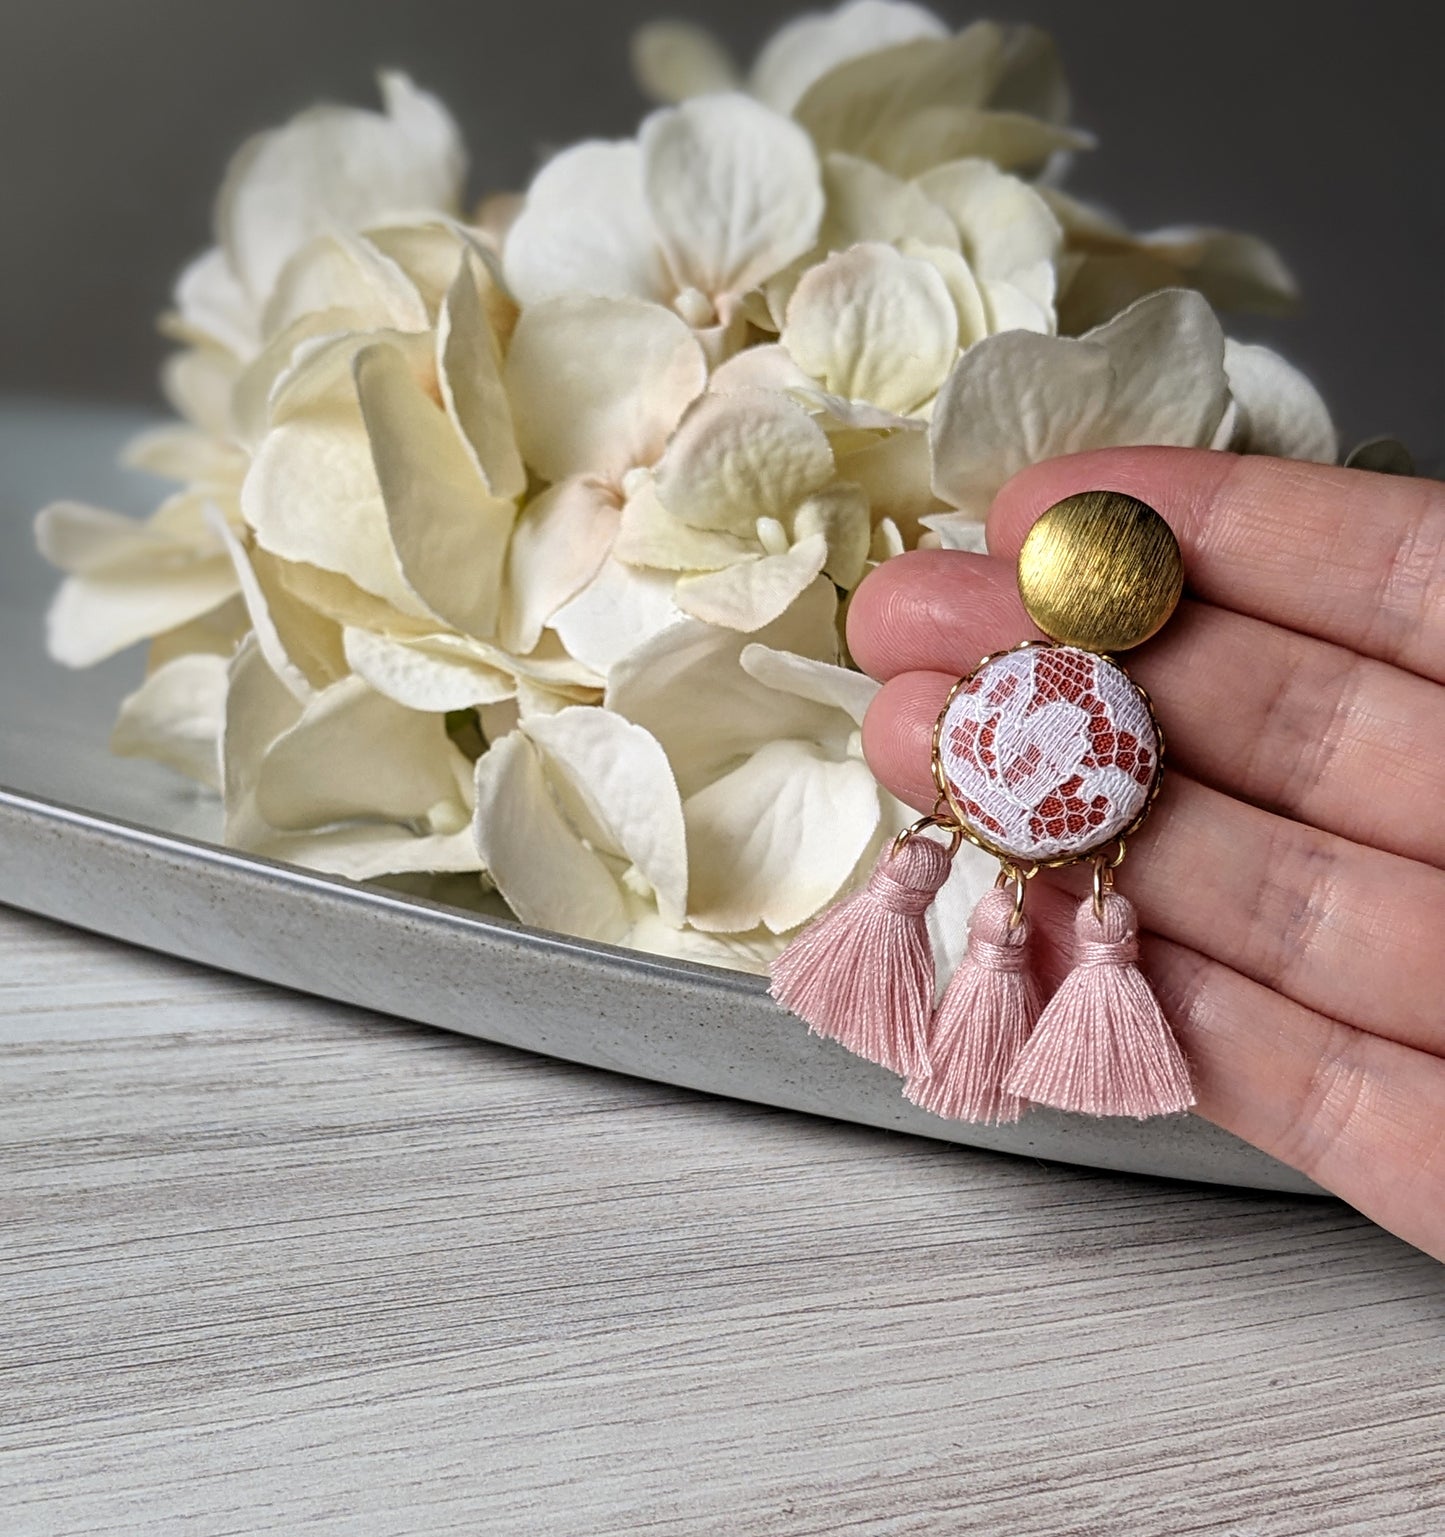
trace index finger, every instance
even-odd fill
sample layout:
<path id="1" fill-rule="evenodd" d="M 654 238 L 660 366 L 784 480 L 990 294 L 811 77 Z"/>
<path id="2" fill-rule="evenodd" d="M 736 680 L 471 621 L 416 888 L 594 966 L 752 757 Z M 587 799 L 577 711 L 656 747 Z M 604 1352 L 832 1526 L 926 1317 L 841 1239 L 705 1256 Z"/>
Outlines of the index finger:
<path id="1" fill-rule="evenodd" d="M 1171 524 L 1183 550 L 1187 583 L 1193 591 L 1214 604 L 1333 642 L 1445 683 L 1445 484 L 1261 457 L 1176 448 L 1120 448 L 1080 454 L 1039 464 L 1015 476 L 998 495 L 988 518 L 990 551 L 1013 557 L 1036 518 L 1056 501 L 1085 489 L 1117 490 L 1136 496 L 1155 508 Z"/>

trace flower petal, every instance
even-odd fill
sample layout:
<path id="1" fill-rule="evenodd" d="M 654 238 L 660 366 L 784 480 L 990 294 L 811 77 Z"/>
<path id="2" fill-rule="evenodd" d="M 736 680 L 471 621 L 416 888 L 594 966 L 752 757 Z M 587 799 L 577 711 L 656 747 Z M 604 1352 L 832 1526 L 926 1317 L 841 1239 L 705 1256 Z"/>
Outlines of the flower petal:
<path id="1" fill-rule="evenodd" d="M 435 98 L 416 89 L 403 74 L 385 74 L 380 79 L 386 114 L 327 106 L 310 109 L 284 126 L 255 136 L 233 157 L 219 195 L 216 214 L 221 245 L 245 292 L 258 301 L 270 292 L 287 260 L 309 240 L 333 227 L 357 230 L 393 214 L 449 209 L 455 206 L 466 161 L 455 125 Z"/>
<path id="2" fill-rule="evenodd" d="M 1171 289 L 1140 301 L 1109 324 L 1076 341 L 1015 331 L 988 338 L 965 353 L 939 395 L 930 430 L 935 465 L 934 490 L 952 505 L 981 520 L 998 488 L 1018 470 L 1046 458 L 1092 448 L 1147 444 L 1209 446 L 1230 402 L 1223 367 L 1223 338 L 1214 315 L 1200 295 Z"/>
<path id="3" fill-rule="evenodd" d="M 822 569 L 838 587 L 848 592 L 862 580 L 871 534 L 869 503 L 861 487 L 853 483 L 837 482 L 813 494 L 800 504 L 793 517 L 793 536 L 799 546 L 817 533 L 825 539 L 826 555 Z"/>
<path id="4" fill-rule="evenodd" d="M 603 562 L 597 576 L 578 594 L 553 615 L 551 624 L 569 655 L 590 667 L 599 680 L 605 679 L 614 665 L 623 657 L 681 617 L 673 598 L 673 579 L 665 574 L 636 570 L 612 558 Z"/>
<path id="5" fill-rule="evenodd" d="M 739 83 L 735 64 L 726 49 L 714 35 L 703 27 L 685 21 L 667 19 L 646 23 L 632 35 L 631 57 L 634 76 L 643 93 L 657 102 L 677 102 L 696 95 L 735 89 Z"/>
<path id="6" fill-rule="evenodd" d="M 238 279 L 224 251 L 214 246 L 188 264 L 181 272 L 175 286 L 176 314 L 172 330 L 190 342 L 212 342 L 237 358 L 247 358 L 261 342 L 257 304 Z"/>
<path id="7" fill-rule="evenodd" d="M 229 353 L 214 347 L 189 347 L 168 357 L 161 367 L 161 386 L 165 397 L 179 415 L 203 430 L 220 438 L 232 436 L 232 396 L 241 368 L 239 361 Z"/>
<path id="8" fill-rule="evenodd" d="M 1292 274 L 1274 249 L 1257 237 L 1233 231 L 1208 228 L 1171 228 L 1136 236 L 1109 213 L 1049 186 L 1041 191 L 1066 232 L 1072 268 L 1060 306 L 1068 330 L 1080 331 L 1107 318 L 1145 294 L 1182 283 L 1196 288 L 1218 308 L 1287 314 L 1298 301 L 1298 287 Z"/>
<path id="9" fill-rule="evenodd" d="M 476 764 L 474 834 L 481 861 L 514 914 L 525 924 L 608 942 L 620 942 L 630 923 L 620 887 L 601 857 L 589 848 L 566 820 L 550 790 L 539 749 L 522 731 L 515 731 L 494 742 Z"/>
<path id="10" fill-rule="evenodd" d="M 702 392 L 707 380 L 706 359 L 690 328 L 670 310 L 641 300 L 572 295 L 540 302 L 524 310 L 509 348 L 505 375 L 524 459 L 543 477 L 556 482 L 575 475 L 595 475 L 618 485 L 630 468 L 654 463 L 688 404 Z"/>
<path id="11" fill-rule="evenodd" d="M 1280 314 L 1290 312 L 1300 298 L 1297 282 L 1281 257 L 1267 242 L 1251 234 L 1217 228 L 1179 227 L 1150 232 L 1138 237 L 1138 245 L 1144 252 L 1166 261 L 1218 308 Z"/>
<path id="12" fill-rule="evenodd" d="M 641 154 L 636 143 L 588 141 L 561 152 L 544 166 L 530 185 L 523 210 L 508 232 L 503 256 L 508 287 L 524 307 L 558 295 L 573 293 L 666 300 L 673 294 L 643 191 Z"/>
<path id="13" fill-rule="evenodd" d="M 811 141 L 796 125 L 741 94 L 703 96 L 651 115 L 638 133 L 646 198 L 678 287 L 693 287 L 712 300 L 754 288 L 813 246 L 823 209 L 819 166 Z"/>
<path id="14" fill-rule="evenodd" d="M 158 761 L 218 791 L 221 785 L 220 734 L 224 722 L 228 660 L 211 652 L 178 656 L 151 672 L 139 689 L 123 699 L 110 742 L 111 751 L 120 756 L 143 757 Z"/>
<path id="15" fill-rule="evenodd" d="M 983 519 L 966 512 L 954 511 L 929 515 L 923 519 L 923 523 L 933 536 L 928 547 L 960 551 L 977 554 L 988 554 L 986 524 Z"/>
<path id="16" fill-rule="evenodd" d="M 577 707 L 530 721 L 525 730 L 547 757 L 554 794 L 593 847 L 628 860 L 651 889 L 663 920 L 681 925 L 687 904 L 688 865 L 682 806 L 676 784 L 660 744 L 642 728 L 605 709 Z"/>
<path id="17" fill-rule="evenodd" d="M 511 501 L 491 495 L 447 416 L 436 409 L 399 350 L 383 344 L 364 349 L 355 359 L 357 389 L 393 544 L 405 579 L 432 612 L 464 632 L 486 637 L 495 634 L 501 603 L 501 582 L 516 508 Z"/>
<path id="18" fill-rule="evenodd" d="M 516 303 L 505 290 L 499 260 L 477 228 L 440 217 L 431 219 L 367 227 L 366 240 L 398 265 L 421 297 L 430 323 L 437 324 L 462 260 L 469 257 L 480 303 L 495 335 L 504 342 L 516 319 Z"/>
<path id="19" fill-rule="evenodd" d="M 857 759 L 831 760 L 802 740 L 775 740 L 768 743 L 738 767 L 689 797 L 684 804 L 692 873 L 689 917 L 694 926 L 705 931 L 740 931 L 760 924 L 779 934 L 806 922 L 836 895 L 868 848 L 880 818 L 879 789 L 866 765 Z"/>
<path id="20" fill-rule="evenodd" d="M 829 12 L 800 15 L 776 31 L 759 54 L 751 72 L 750 85 L 752 92 L 777 111 L 791 113 L 807 89 L 817 80 L 841 63 L 911 40 L 947 38 L 948 27 L 925 7 L 901 0 L 853 0 Z"/>
<path id="21" fill-rule="evenodd" d="M 748 674 L 766 687 L 842 711 L 860 728 L 866 711 L 882 686 L 877 681 L 853 669 L 818 659 L 754 643 L 744 647 L 740 654 L 740 664 Z"/>
<path id="22" fill-rule="evenodd" d="M 823 162 L 826 209 L 818 237 L 820 247 L 829 251 L 842 251 L 864 240 L 893 244 L 905 239 L 916 239 L 932 245 L 957 247 L 958 238 L 953 219 L 920 185 L 896 177 L 870 161 L 842 153 L 832 153 Z"/>
<path id="23" fill-rule="evenodd" d="M 754 390 L 790 393 L 796 390 L 816 390 L 816 381 L 804 371 L 781 345 L 772 343 L 749 347 L 737 353 L 713 370 L 708 387 L 710 393 L 723 394 Z"/>
<path id="24" fill-rule="evenodd" d="M 465 145 L 458 126 L 437 97 L 416 87 L 404 72 L 384 70 L 377 76 L 383 107 L 394 131 L 406 141 L 406 151 L 400 156 L 414 193 L 409 207 L 424 206 L 446 211 L 455 204 L 466 174 L 467 160 Z M 414 180 L 419 174 L 426 187 L 426 195 L 420 197 Z"/>
<path id="25" fill-rule="evenodd" d="M 487 488 L 496 497 L 512 501 L 526 491 L 527 477 L 518 446 L 511 405 L 503 382 L 500 347 L 480 298 L 476 260 L 465 254 L 440 311 L 437 334 L 438 373 L 444 407 L 470 452 Z"/>
<path id="26" fill-rule="evenodd" d="M 272 826 L 282 830 L 308 830 L 351 819 L 382 820 L 412 824 L 433 824 L 431 830 L 452 833 L 468 819 L 462 813 L 471 766 L 447 736 L 442 715 L 406 709 L 372 689 L 363 679 L 352 675 L 314 696 L 295 723 L 280 732 L 265 753 L 256 786 L 256 807 Z"/>
<path id="27" fill-rule="evenodd" d="M 350 625 L 397 637 L 413 637 L 436 632 L 438 621 L 410 594 L 412 607 L 404 611 L 362 589 L 345 576 L 305 563 L 270 557 L 276 582 L 284 589 L 288 597 L 344 627 Z M 253 550 L 253 565 L 258 553 L 269 555 L 257 546 Z"/>
<path id="28" fill-rule="evenodd" d="M 936 271 L 946 287 L 956 315 L 956 335 L 958 347 L 965 349 L 998 328 L 992 323 L 991 308 L 982 286 L 962 253 L 950 247 L 930 246 L 908 239 L 899 246 L 904 255 L 924 262 Z M 1031 326 L 1027 329 L 1049 330 L 1049 326 Z"/>
<path id="29" fill-rule="evenodd" d="M 53 659 L 69 667 L 88 667 L 140 641 L 170 631 L 216 609 L 236 595 L 236 578 L 223 548 L 211 541 L 197 547 L 158 533 L 153 525 L 78 504 L 60 503 L 45 509 L 37 520 L 37 538 L 42 552 L 57 565 L 77 572 L 62 583 L 47 613 L 47 647 Z"/>
<path id="30" fill-rule="evenodd" d="M 383 876 L 414 874 L 431 876 L 480 872 L 481 863 L 470 828 L 454 833 L 415 832 L 390 823 L 351 823 L 316 831 L 309 830 L 298 834 L 270 832 L 256 853 L 355 881 L 373 880 Z"/>
<path id="31" fill-rule="evenodd" d="M 343 310 L 356 314 L 354 329 L 425 330 L 430 320 L 420 295 L 401 268 L 369 241 L 343 228 L 333 228 L 309 241 L 287 260 L 266 302 L 262 323 L 263 336 L 272 338 L 303 317 L 321 310 Z"/>
<path id="32" fill-rule="evenodd" d="M 1058 47 L 1050 33 L 1037 26 L 1022 24 L 1007 27 L 1000 73 L 990 93 L 989 100 L 994 107 L 1022 112 L 1049 122 L 1064 122 L 1069 116 L 1071 101 Z"/>
<path id="33" fill-rule="evenodd" d="M 932 396 L 944 380 L 957 353 L 958 317 L 945 283 L 933 266 L 880 243 L 864 243 L 830 257 L 803 275 L 790 301 L 781 342 L 794 359 L 830 391 L 901 413 L 913 410 Z"/>
<path id="34" fill-rule="evenodd" d="M 934 490 L 948 502 L 981 522 L 998 488 L 1021 468 L 1056 455 L 1093 446 L 1102 437 L 1114 376 L 1106 351 L 1083 342 L 1044 337 L 1025 332 L 1007 332 L 983 340 L 965 353 L 939 394 L 929 430 L 934 462 Z"/>
<path id="35" fill-rule="evenodd" d="M 622 942 L 629 948 L 701 964 L 712 965 L 759 974 L 766 974 L 773 959 L 782 948 L 782 940 L 760 928 L 744 934 L 703 934 L 688 926 L 677 928 L 665 923 L 656 913 L 644 912 L 634 920 Z"/>
<path id="36" fill-rule="evenodd" d="M 347 670 L 341 647 L 341 634 L 337 624 L 294 598 L 279 580 L 280 560 L 262 549 L 250 553 L 219 516 L 213 513 L 212 523 L 231 560 L 256 641 L 271 668 L 296 698 L 304 703 L 319 688 L 340 678 Z"/>
<path id="37" fill-rule="evenodd" d="M 838 474 L 846 480 L 858 484 L 867 500 L 874 520 L 889 519 L 902 531 L 906 543 L 911 544 L 917 539 L 921 519 L 944 508 L 932 490 L 932 465 L 925 423 L 913 422 L 912 430 L 896 431 L 873 437 L 855 450 L 838 456 Z"/>
<path id="38" fill-rule="evenodd" d="M 915 176 L 936 165 L 968 157 L 985 159 L 1005 170 L 1038 173 L 1052 157 L 1063 151 L 1092 148 L 1094 140 L 1091 134 L 1059 124 L 1047 123 L 1022 113 L 940 104 L 918 110 L 907 120 L 883 125 L 867 136 L 857 150 L 900 176 Z"/>
<path id="39" fill-rule="evenodd" d="M 829 555 L 828 540 L 822 532 L 815 532 L 800 540 L 784 553 L 773 555 L 750 555 L 718 571 L 679 578 L 675 590 L 675 600 L 681 611 L 707 623 L 747 632 L 757 631 L 780 617 L 820 574 Z"/>
<path id="40" fill-rule="evenodd" d="M 670 571 L 717 571 L 755 552 L 754 542 L 734 535 L 693 528 L 668 513 L 658 500 L 653 482 L 649 479 L 634 492 L 623 508 L 612 553 L 617 560 L 630 565 Z"/>
<path id="41" fill-rule="evenodd" d="M 76 502 L 60 501 L 46 506 L 35 518 L 35 533 L 38 550 L 50 564 L 73 576 L 93 576 L 105 573 L 143 575 L 160 562 L 178 553 L 176 542 L 134 517 Z"/>
<path id="42" fill-rule="evenodd" d="M 904 132 L 919 113 L 931 108 L 982 105 L 999 75 L 1004 51 L 1004 33 L 995 23 L 979 21 L 952 37 L 923 35 L 849 57 L 816 78 L 797 100 L 793 116 L 811 133 L 822 154 L 837 150 L 874 158 L 865 147 L 874 137 Z"/>
<path id="43" fill-rule="evenodd" d="M 123 456 L 123 464 L 163 478 L 185 483 L 222 483 L 239 486 L 249 461 L 244 452 L 233 443 L 181 423 L 170 423 L 141 433 L 127 444 Z"/>
<path id="44" fill-rule="evenodd" d="M 684 797 L 694 793 L 748 753 L 777 738 L 795 735 L 810 738 L 836 725 L 836 713 L 760 685 L 741 668 L 738 658 L 750 641 L 831 662 L 838 658 L 837 601 L 832 585 L 821 578 L 775 622 L 752 636 L 685 617 L 635 648 L 611 670 L 605 705 L 647 729 L 662 745 Z"/>
<path id="45" fill-rule="evenodd" d="M 444 634 L 401 640 L 350 627 L 344 631 L 345 656 L 352 669 L 377 692 L 413 711 L 441 713 L 504 701 L 515 696 L 516 681 L 492 659 L 462 637 Z"/>
<path id="46" fill-rule="evenodd" d="M 1255 453 L 1333 464 L 1338 458 L 1338 439 L 1327 407 L 1312 382 L 1280 356 L 1264 346 L 1242 344 L 1229 339 L 1225 346 L 1224 364 L 1232 394 L 1242 413 L 1241 429 L 1233 445 L 1238 452 Z"/>
<path id="47" fill-rule="evenodd" d="M 985 287 L 1001 283 L 1023 294 L 1045 316 L 1052 318 L 1055 289 L 1055 270 L 1064 237 L 1058 221 L 1045 200 L 1025 181 L 1004 173 L 987 160 L 968 158 L 936 167 L 919 178 L 916 186 L 950 217 L 972 270 Z M 993 329 L 1009 329 L 1009 314 L 995 314 Z M 1030 329 L 1048 329 L 1047 323 Z"/>
<path id="48" fill-rule="evenodd" d="M 154 637 L 146 649 L 146 668 L 148 674 L 180 656 L 201 653 L 217 655 L 229 662 L 250 631 L 250 621 L 243 601 L 237 595 L 205 614 Z"/>
<path id="49" fill-rule="evenodd" d="M 499 636 L 506 649 L 523 654 L 532 651 L 552 617 L 597 575 L 616 539 L 620 515 L 613 493 L 593 479 L 579 476 L 556 483 L 534 499 L 517 519 L 509 546 Z"/>
<path id="50" fill-rule="evenodd" d="M 696 528 L 751 536 L 760 517 L 786 518 L 804 497 L 828 482 L 833 473 L 833 456 L 826 435 L 800 406 L 785 398 L 758 390 L 739 390 L 726 395 L 703 395 L 686 414 L 656 472 L 657 497 L 671 515 Z"/>
<path id="51" fill-rule="evenodd" d="M 1212 308 L 1198 293 L 1180 288 L 1149 295 L 1083 339 L 1107 352 L 1115 377 L 1109 408 L 1111 441 L 1088 446 L 1121 446 L 1137 444 L 1201 446 L 1209 443 L 1229 401 L 1228 381 L 1224 373 L 1224 336 Z"/>
<path id="52" fill-rule="evenodd" d="M 275 744 L 302 719 L 302 706 L 275 677 L 256 645 L 247 642 L 232 660 L 222 743 L 224 777 L 225 841 L 228 845 L 357 880 L 405 871 L 476 871 L 481 865 L 467 823 L 471 790 L 464 759 L 448 741 L 447 747 L 461 762 L 456 798 L 445 800 L 432 809 L 451 832 L 430 830 L 430 820 L 410 825 L 373 819 L 288 831 L 271 826 L 257 804 L 264 776 L 277 777 L 267 760 Z M 303 742 L 298 773 L 325 776 L 328 764 L 316 762 Z M 374 740 L 365 745 L 358 766 L 379 756 Z M 358 678 L 336 688 L 365 689 Z"/>
<path id="53" fill-rule="evenodd" d="M 256 805 L 256 790 L 266 753 L 277 737 L 300 719 L 303 706 L 274 673 L 253 637 L 246 637 L 230 662 L 221 740 L 224 840 L 228 846 L 259 851 L 272 832 Z"/>
<path id="54" fill-rule="evenodd" d="M 300 414 L 271 429 L 259 446 L 242 489 L 242 509 L 261 546 L 285 560 L 335 572 L 404 613 L 421 616 L 427 611 L 405 580 L 390 534 L 368 436 L 358 409 L 348 413 L 329 409 Z"/>

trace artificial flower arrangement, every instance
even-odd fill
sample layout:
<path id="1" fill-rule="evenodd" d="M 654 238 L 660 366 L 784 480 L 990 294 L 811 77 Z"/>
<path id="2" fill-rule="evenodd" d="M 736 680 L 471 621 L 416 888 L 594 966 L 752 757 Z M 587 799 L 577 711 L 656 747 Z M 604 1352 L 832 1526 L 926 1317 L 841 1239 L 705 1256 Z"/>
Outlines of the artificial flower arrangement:
<path id="1" fill-rule="evenodd" d="M 550 158 L 524 193 L 464 204 L 465 153 L 444 106 L 400 74 L 381 76 L 382 112 L 320 106 L 247 142 L 230 163 L 215 208 L 216 245 L 181 274 L 165 329 L 180 345 L 163 378 L 180 420 L 134 442 L 129 461 L 180 485 L 146 521 L 66 502 L 39 515 L 40 548 L 67 575 L 48 616 L 51 654 L 78 667 L 147 641 L 146 680 L 120 707 L 113 750 L 155 758 L 220 793 L 228 845 L 358 880 L 408 872 L 469 872 L 494 885 L 522 922 L 617 944 L 760 972 L 798 928 L 856 886 L 913 813 L 877 786 L 860 753 L 860 723 L 877 686 L 849 665 L 842 630 L 848 597 L 873 566 L 919 545 L 978 550 L 990 498 L 1017 469 L 1057 453 L 1128 444 L 1211 446 L 1329 461 L 1337 449 L 1329 416 L 1311 384 L 1272 351 L 1226 339 L 1214 307 L 1279 309 L 1294 297 L 1290 275 L 1266 244 L 1239 233 L 1193 227 L 1136 235 L 1057 185 L 1088 136 L 1068 123 L 1068 91 L 1046 35 L 980 21 L 955 34 L 930 12 L 899 0 L 855 0 L 783 27 L 746 75 L 697 27 L 660 22 L 635 40 L 641 84 L 663 103 L 628 141 L 584 141 Z M 965 848 L 932 919 L 945 967 L 962 945 L 964 910 L 994 876 L 991 859 Z"/>

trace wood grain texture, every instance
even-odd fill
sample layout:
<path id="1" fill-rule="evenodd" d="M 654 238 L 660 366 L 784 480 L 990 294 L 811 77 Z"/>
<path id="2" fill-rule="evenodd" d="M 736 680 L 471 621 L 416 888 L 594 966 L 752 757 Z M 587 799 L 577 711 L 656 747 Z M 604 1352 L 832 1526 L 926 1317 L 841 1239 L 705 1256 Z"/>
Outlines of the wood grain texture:
<path id="1" fill-rule="evenodd" d="M 1445 1530 L 1445 1271 L 1337 1205 L 1077 1172 L 660 1088 L 300 998 L 0 910 L 0 1532 L 6 1537 L 203 1537 L 301 1533 L 340 1537 L 692 1534 L 882 1537 L 937 1533 L 1430 1537 Z"/>

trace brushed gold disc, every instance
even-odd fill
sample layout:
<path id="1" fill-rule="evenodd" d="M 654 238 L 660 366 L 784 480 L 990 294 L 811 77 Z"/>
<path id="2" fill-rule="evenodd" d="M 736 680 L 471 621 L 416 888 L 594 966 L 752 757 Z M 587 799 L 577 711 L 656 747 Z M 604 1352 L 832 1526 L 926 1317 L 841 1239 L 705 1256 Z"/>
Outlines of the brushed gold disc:
<path id="1" fill-rule="evenodd" d="M 1091 491 L 1066 498 L 1044 513 L 1026 536 L 1018 558 L 1018 583 L 1025 608 L 1039 629 L 1056 641 L 1098 653 L 1118 652 L 1138 645 L 1158 631 L 1178 604 L 1183 588 L 1182 556 L 1175 536 L 1163 518 L 1148 505 L 1121 492 Z"/>

